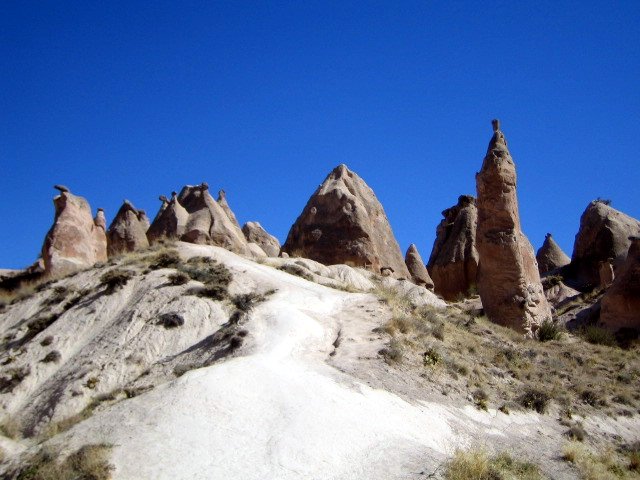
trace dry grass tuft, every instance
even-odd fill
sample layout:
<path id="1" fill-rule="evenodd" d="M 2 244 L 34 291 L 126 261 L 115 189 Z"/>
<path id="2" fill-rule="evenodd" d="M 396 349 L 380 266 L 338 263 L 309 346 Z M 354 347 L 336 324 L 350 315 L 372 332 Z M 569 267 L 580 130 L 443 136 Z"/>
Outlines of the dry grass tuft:
<path id="1" fill-rule="evenodd" d="M 540 480 L 544 478 L 541 474 L 538 467 L 534 464 L 513 459 L 508 453 L 504 452 L 494 456 L 489 456 L 485 450 L 481 449 L 472 449 L 474 450 L 464 451 L 458 450 L 447 464 L 444 474 L 444 478 L 448 480 L 487 480 L 510 479 L 533 480 Z"/>
<path id="2" fill-rule="evenodd" d="M 113 468 L 108 461 L 109 445 L 86 445 L 61 461 L 58 452 L 43 447 L 38 453 L 25 461 L 25 465 L 17 474 L 17 480 L 73 480 L 77 479 L 90 480 L 110 480 Z"/>

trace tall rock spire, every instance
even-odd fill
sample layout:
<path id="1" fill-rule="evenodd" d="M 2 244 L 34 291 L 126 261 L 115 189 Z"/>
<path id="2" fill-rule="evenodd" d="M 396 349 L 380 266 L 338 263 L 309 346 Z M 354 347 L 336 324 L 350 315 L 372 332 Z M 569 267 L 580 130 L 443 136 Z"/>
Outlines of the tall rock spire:
<path id="1" fill-rule="evenodd" d="M 478 287 L 485 313 L 493 321 L 531 335 L 544 320 L 551 319 L 551 311 L 544 294 L 533 249 L 530 243 L 521 230 L 516 189 L 516 170 L 498 120 L 493 120 L 494 133 L 489 145 L 481 170 L 476 176 L 478 217 L 477 230 L 477 249 L 479 254 Z"/>

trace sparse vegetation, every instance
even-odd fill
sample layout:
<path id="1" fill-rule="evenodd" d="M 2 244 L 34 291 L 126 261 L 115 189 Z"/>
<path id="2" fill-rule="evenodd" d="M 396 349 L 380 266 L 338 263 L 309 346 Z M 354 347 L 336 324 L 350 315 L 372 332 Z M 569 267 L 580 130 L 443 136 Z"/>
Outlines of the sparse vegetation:
<path id="1" fill-rule="evenodd" d="M 562 331 L 556 322 L 547 319 L 541 324 L 536 333 L 537 337 L 540 342 L 545 342 L 555 340 L 560 340 L 562 335 Z"/>
<path id="2" fill-rule="evenodd" d="M 0 374 L 0 393 L 11 393 L 17 385 L 19 385 L 31 372 L 31 368 L 28 366 L 23 366 L 17 367 L 10 368 L 6 370 Z"/>
<path id="3" fill-rule="evenodd" d="M 49 363 L 53 362 L 57 363 L 61 358 L 61 353 L 56 350 L 54 350 L 50 352 L 40 361 L 44 363 Z"/>
<path id="4" fill-rule="evenodd" d="M 168 277 L 168 281 L 170 285 L 177 286 L 183 285 L 189 282 L 190 278 L 186 273 L 182 272 L 177 272 L 170 274 Z"/>
<path id="5" fill-rule="evenodd" d="M 591 325 L 584 328 L 581 332 L 582 337 L 588 342 L 595 345 L 616 346 L 616 341 L 615 336 L 609 331 L 603 328 L 593 325 Z"/>
<path id="6" fill-rule="evenodd" d="M 305 268 L 295 264 L 284 264 L 276 268 L 282 271 L 302 278 L 309 281 L 313 281 L 313 275 Z"/>
<path id="7" fill-rule="evenodd" d="M 181 315 L 174 312 L 168 312 L 170 313 L 165 313 L 160 316 L 158 323 L 162 325 L 168 329 L 179 327 L 184 325 L 184 319 Z"/>
<path id="8" fill-rule="evenodd" d="M 17 473 L 17 480 L 69 480 L 73 479 L 92 480 L 110 480 L 112 467 L 109 463 L 107 458 L 110 447 L 106 445 L 86 445 L 70 455 L 65 460 L 60 460 L 58 452 L 44 447 L 36 454 L 24 462 L 25 466 Z"/>
<path id="9" fill-rule="evenodd" d="M 112 293 L 118 289 L 126 285 L 130 279 L 134 277 L 134 271 L 115 268 L 104 273 L 100 278 L 101 284 L 105 286 L 107 293 Z"/>
<path id="10" fill-rule="evenodd" d="M 521 397 L 520 400 L 521 405 L 528 409 L 534 410 L 539 413 L 542 414 L 546 412 L 550 401 L 550 397 L 548 393 L 537 388 L 532 387 L 528 387 Z"/>
<path id="11" fill-rule="evenodd" d="M 178 251 L 172 248 L 164 248 L 156 253 L 144 258 L 148 263 L 148 265 L 151 270 L 155 270 L 165 268 L 176 268 L 182 264 L 183 262 Z"/>
<path id="12" fill-rule="evenodd" d="M 541 474 L 538 467 L 534 464 L 513 459 L 508 453 L 504 452 L 497 455 L 491 456 L 483 449 L 472 449 L 474 450 L 464 451 L 458 450 L 450 461 L 446 465 L 444 473 L 444 478 L 448 480 L 489 480 L 510 479 L 533 480 L 541 480 L 544 478 Z"/>
<path id="13" fill-rule="evenodd" d="M 616 451 L 613 447 L 603 448 L 599 448 L 597 453 L 592 450 L 587 446 L 576 441 L 573 441 L 566 444 L 563 448 L 562 458 L 566 461 L 572 463 L 578 471 L 584 480 L 605 480 L 636 479 L 640 478 L 640 473 L 634 468 L 637 450 Z"/>

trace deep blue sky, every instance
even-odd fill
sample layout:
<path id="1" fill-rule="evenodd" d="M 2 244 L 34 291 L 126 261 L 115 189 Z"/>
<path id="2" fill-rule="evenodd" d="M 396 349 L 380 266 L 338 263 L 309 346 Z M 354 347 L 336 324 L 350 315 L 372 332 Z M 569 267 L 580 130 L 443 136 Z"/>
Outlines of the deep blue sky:
<path id="1" fill-rule="evenodd" d="M 499 117 L 518 169 L 520 209 L 524 231 L 537 249 L 549 231 L 570 255 L 582 211 L 594 197 L 612 198 L 614 207 L 640 219 L 640 2 L 444 2 L 220 2 L 124 2 L 4 1 L 0 7 L 0 223 L 0 268 L 21 267 L 34 261 L 53 218 L 53 183 L 62 183 L 106 211 L 109 222 L 125 197 L 154 217 L 158 207 L 157 195 L 206 180 L 214 192 L 223 187 L 240 222 L 257 220 L 282 241 L 313 191 L 333 167 L 344 162 L 366 180 L 383 204 L 403 251 L 414 241 L 427 261 L 442 210 L 454 204 L 460 194 L 475 194 L 475 178 L 491 135 L 490 118 Z"/>

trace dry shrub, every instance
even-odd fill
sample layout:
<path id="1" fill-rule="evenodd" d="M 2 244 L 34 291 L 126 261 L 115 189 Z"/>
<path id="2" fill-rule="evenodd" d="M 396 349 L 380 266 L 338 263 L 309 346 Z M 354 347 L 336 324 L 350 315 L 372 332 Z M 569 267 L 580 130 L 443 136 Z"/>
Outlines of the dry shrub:
<path id="1" fill-rule="evenodd" d="M 525 480 L 542 480 L 543 478 L 538 467 L 534 464 L 513 459 L 508 453 L 504 452 L 490 457 L 484 449 L 472 449 L 474 450 L 464 451 L 458 450 L 446 465 L 444 474 L 444 478 L 448 480 L 494 480 L 514 478 Z"/>
<path id="2" fill-rule="evenodd" d="M 113 467 L 109 463 L 107 457 L 110 447 L 106 445 L 86 445 L 60 462 L 59 452 L 44 448 L 27 460 L 17 476 L 17 480 L 73 480 L 77 479 L 88 480 L 110 480 Z"/>

